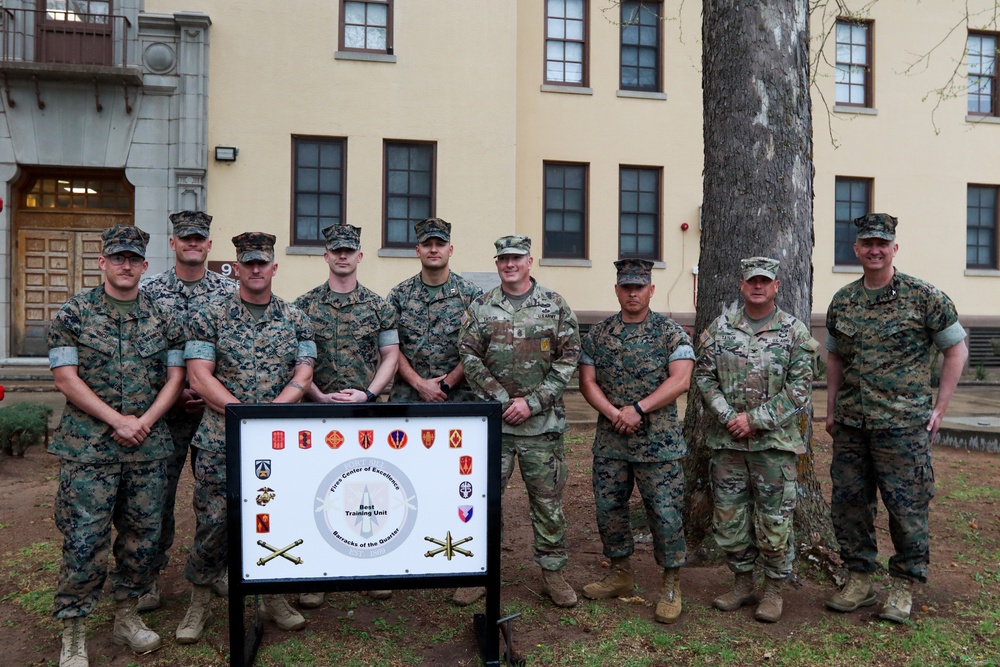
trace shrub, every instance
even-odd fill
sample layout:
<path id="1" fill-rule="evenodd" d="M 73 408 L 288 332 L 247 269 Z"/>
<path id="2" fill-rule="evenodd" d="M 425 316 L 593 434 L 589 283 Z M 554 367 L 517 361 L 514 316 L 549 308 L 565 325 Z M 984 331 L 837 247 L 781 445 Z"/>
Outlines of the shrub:
<path id="1" fill-rule="evenodd" d="M 0 447 L 9 455 L 16 455 L 23 458 L 25 449 L 32 445 L 39 444 L 47 439 L 48 422 L 52 414 L 52 408 L 44 404 L 32 403 L 23 403 L 0 408 Z"/>

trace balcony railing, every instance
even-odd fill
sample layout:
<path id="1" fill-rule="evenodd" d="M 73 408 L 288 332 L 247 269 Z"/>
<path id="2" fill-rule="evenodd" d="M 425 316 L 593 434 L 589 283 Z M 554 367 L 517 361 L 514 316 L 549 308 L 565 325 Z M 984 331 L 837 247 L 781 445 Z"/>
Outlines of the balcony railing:
<path id="1" fill-rule="evenodd" d="M 131 24 L 127 17 L 122 15 L 78 13 L 68 10 L 21 9 L 1 8 L 2 26 L 0 52 L 0 64 L 28 63 L 109 67 L 126 67 L 128 34 Z"/>

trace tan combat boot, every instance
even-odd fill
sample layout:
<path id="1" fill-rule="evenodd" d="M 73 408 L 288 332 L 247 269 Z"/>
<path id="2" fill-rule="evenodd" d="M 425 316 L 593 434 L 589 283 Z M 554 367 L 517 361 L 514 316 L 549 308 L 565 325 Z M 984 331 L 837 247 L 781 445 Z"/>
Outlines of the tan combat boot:
<path id="1" fill-rule="evenodd" d="M 210 607 L 212 596 L 212 586 L 194 586 L 192 593 L 190 605 L 175 634 L 177 642 L 181 644 L 192 644 L 198 642 L 203 635 L 205 628 L 212 618 Z"/>
<path id="2" fill-rule="evenodd" d="M 228 597 L 229 586 L 228 573 L 228 568 L 220 576 L 212 585 L 211 588 L 216 595 L 220 597 Z"/>
<path id="3" fill-rule="evenodd" d="M 141 654 L 151 652 L 161 647 L 161 639 L 159 635 L 147 627 L 138 614 L 137 607 L 137 598 L 130 598 L 117 603 L 114 620 L 113 635 L 112 639 L 114 644 L 127 646 L 135 652 Z"/>
<path id="4" fill-rule="evenodd" d="M 897 623 L 903 623 L 909 619 L 912 606 L 912 595 L 913 581 L 899 578 L 892 578 L 892 586 L 887 599 L 879 614 L 879 618 Z"/>
<path id="5" fill-rule="evenodd" d="M 843 612 L 852 612 L 861 607 L 874 605 L 877 600 L 870 573 L 850 571 L 848 580 L 843 589 L 831 597 L 826 602 L 826 606 L 831 609 Z"/>
<path id="6" fill-rule="evenodd" d="M 308 592 L 304 593 L 300 593 L 298 597 L 298 605 L 300 608 L 311 609 L 317 608 L 323 605 L 326 596 L 324 592 Z"/>
<path id="7" fill-rule="evenodd" d="M 734 611 L 746 605 L 755 603 L 759 600 L 754 589 L 753 571 L 736 573 L 733 588 L 728 592 L 716 598 L 713 602 L 713 606 L 722 611 Z"/>
<path id="8" fill-rule="evenodd" d="M 376 600 L 386 600 L 392 598 L 393 590 L 370 590 L 366 592 L 369 597 Z"/>
<path id="9" fill-rule="evenodd" d="M 475 603 L 486 595 L 486 587 L 466 587 L 456 589 L 453 596 L 453 603 L 457 606 L 461 607 L 468 606 Z"/>
<path id="10" fill-rule="evenodd" d="M 682 602 L 679 573 L 681 568 L 666 568 L 663 572 L 660 597 L 655 610 L 654 617 L 657 622 L 664 623 L 674 623 L 682 612 Z"/>
<path id="11" fill-rule="evenodd" d="M 542 569 L 543 584 L 542 589 L 543 594 L 548 595 L 556 606 L 566 608 L 577 606 L 577 596 L 574 590 L 565 580 L 559 571 Z"/>
<path id="12" fill-rule="evenodd" d="M 280 629 L 286 631 L 295 631 L 303 629 L 306 624 L 304 617 L 291 607 L 282 594 L 262 595 L 262 603 L 260 607 L 260 617 L 264 620 L 273 620 Z"/>
<path id="13" fill-rule="evenodd" d="M 145 594 L 139 597 L 137 605 L 137 611 L 142 612 L 158 609 L 161 605 L 161 594 L 159 586 L 158 579 L 154 579 L 150 590 Z"/>
<path id="14" fill-rule="evenodd" d="M 772 578 L 765 576 L 764 594 L 763 598 L 755 612 L 755 618 L 759 621 L 770 623 L 777 622 L 781 618 L 783 607 L 783 601 L 781 595 L 782 580 Z"/>
<path id="15" fill-rule="evenodd" d="M 62 637 L 62 645 L 60 656 L 59 667 L 89 667 L 89 662 L 86 645 L 86 623 L 82 616 L 63 620 L 64 626 Z"/>
<path id="16" fill-rule="evenodd" d="M 608 575 L 598 582 L 587 584 L 582 590 L 584 597 L 591 599 L 604 599 L 627 596 L 634 590 L 634 580 L 628 556 L 623 558 L 612 558 L 611 563 L 611 570 Z"/>

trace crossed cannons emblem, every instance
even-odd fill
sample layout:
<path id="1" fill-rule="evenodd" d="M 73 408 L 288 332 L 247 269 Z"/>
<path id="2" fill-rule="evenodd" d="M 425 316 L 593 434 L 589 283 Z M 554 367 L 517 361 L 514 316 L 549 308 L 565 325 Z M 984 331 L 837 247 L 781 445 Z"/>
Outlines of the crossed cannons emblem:
<path id="1" fill-rule="evenodd" d="M 473 540 L 471 536 L 454 541 L 449 530 L 444 541 L 429 537 L 424 537 L 425 540 L 434 544 L 439 545 L 440 548 L 429 551 L 425 553 L 425 557 L 432 557 L 437 555 L 443 553 L 447 560 L 451 560 L 458 553 L 467 557 L 473 557 L 473 552 L 457 547 Z"/>
<path id="2" fill-rule="evenodd" d="M 299 539 L 284 547 L 280 548 L 272 546 L 261 540 L 256 541 L 258 545 L 272 552 L 256 561 L 258 566 L 263 566 L 273 559 L 279 556 L 297 565 L 302 564 L 303 560 L 298 557 L 290 555 L 287 552 L 303 543 L 303 539 Z"/>

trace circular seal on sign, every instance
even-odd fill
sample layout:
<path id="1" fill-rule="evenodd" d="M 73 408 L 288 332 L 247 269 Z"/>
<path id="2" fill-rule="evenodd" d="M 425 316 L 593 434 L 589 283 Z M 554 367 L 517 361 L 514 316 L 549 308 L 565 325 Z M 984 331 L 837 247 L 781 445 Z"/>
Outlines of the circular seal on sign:
<path id="1" fill-rule="evenodd" d="M 375 558 L 389 553 L 405 543 L 415 524 L 417 516 L 417 499 L 413 485 L 408 478 L 399 468 L 384 460 L 373 458 L 357 458 L 342 463 L 325 476 L 318 488 L 316 496 L 315 517 L 317 528 L 326 541 L 339 552 L 354 558 Z"/>

